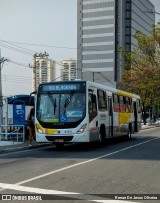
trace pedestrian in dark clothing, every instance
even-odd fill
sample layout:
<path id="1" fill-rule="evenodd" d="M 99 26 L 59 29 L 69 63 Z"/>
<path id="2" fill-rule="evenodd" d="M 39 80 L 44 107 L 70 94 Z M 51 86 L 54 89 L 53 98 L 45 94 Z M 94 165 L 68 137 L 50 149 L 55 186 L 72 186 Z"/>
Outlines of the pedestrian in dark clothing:
<path id="1" fill-rule="evenodd" d="M 35 111 L 34 106 L 30 111 L 29 115 L 28 113 L 27 121 L 28 125 L 27 123 L 28 126 L 29 134 L 29 146 L 32 146 L 32 141 L 35 135 Z"/>

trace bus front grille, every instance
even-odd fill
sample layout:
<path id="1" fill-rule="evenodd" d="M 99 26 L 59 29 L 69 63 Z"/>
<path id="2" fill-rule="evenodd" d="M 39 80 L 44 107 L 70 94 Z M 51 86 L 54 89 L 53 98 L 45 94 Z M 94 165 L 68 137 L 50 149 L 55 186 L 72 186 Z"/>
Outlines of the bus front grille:
<path id="1" fill-rule="evenodd" d="M 46 138 L 48 141 L 52 141 L 53 142 L 57 140 L 58 139 L 62 139 L 64 142 L 67 141 L 65 142 L 70 141 L 73 139 L 73 136 L 46 136 Z"/>

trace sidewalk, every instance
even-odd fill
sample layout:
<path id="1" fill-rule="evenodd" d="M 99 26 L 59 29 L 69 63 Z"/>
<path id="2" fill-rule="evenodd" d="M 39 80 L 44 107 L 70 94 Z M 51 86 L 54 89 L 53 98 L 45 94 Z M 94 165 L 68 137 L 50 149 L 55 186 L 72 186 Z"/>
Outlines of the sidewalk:
<path id="1" fill-rule="evenodd" d="M 8 152 L 19 151 L 30 149 L 39 148 L 44 146 L 48 146 L 52 144 L 50 143 L 41 143 L 33 142 L 31 147 L 29 147 L 29 145 L 28 141 L 24 142 L 18 142 L 17 144 L 17 141 L 0 141 L 0 154 Z M 155 128 L 157 127 L 153 124 L 149 124 L 151 125 L 145 124 L 147 125 L 142 125 L 142 129 L 140 130 L 145 130 L 151 128 Z"/>
<path id="2" fill-rule="evenodd" d="M 30 149 L 39 148 L 44 146 L 48 146 L 51 144 L 49 143 L 41 143 L 33 142 L 31 147 L 29 147 L 29 145 L 28 141 L 23 142 L 11 141 L 0 141 L 0 154 L 3 153 L 16 151 L 20 151 Z"/>
<path id="3" fill-rule="evenodd" d="M 141 130 L 143 130 L 151 128 L 156 128 L 155 124 L 153 123 L 154 124 L 150 124 L 146 123 L 146 125 L 143 124 L 141 128 Z"/>

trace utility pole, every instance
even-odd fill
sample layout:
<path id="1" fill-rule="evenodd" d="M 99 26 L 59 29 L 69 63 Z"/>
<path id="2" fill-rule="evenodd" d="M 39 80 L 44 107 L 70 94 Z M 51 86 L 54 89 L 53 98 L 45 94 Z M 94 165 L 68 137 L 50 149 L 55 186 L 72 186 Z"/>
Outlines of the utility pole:
<path id="1" fill-rule="evenodd" d="M 37 84 L 36 75 L 36 69 L 37 63 L 36 59 L 38 55 L 36 54 L 38 53 L 34 54 L 33 58 L 34 56 L 34 65 L 33 69 L 34 77 L 34 87 L 35 87 L 34 91 L 36 91 L 36 82 Z"/>
<path id="2" fill-rule="evenodd" d="M 36 59 L 38 56 L 38 55 L 36 52 L 33 56 L 34 60 L 34 63 L 32 67 L 29 63 L 29 67 L 32 68 L 33 68 L 34 80 L 34 91 L 36 91 L 36 63 L 37 63 Z"/>
<path id="3" fill-rule="evenodd" d="M 49 56 L 49 53 L 48 55 L 45 51 L 44 53 L 38 53 L 40 54 L 36 53 L 33 55 L 34 60 L 34 64 L 32 67 L 29 63 L 29 67 L 32 68 L 33 68 L 34 78 L 34 91 L 36 91 L 37 87 L 37 73 L 36 69 L 37 67 L 37 63 L 38 63 L 40 62 L 35 59 L 40 58 L 44 58 Z"/>
<path id="4" fill-rule="evenodd" d="M 2 78 L 1 74 L 2 68 L 2 64 L 6 61 L 8 61 L 8 59 L 5 59 L 3 56 L 1 59 L 1 48 L 0 51 L 0 134 L 2 129 L 1 126 L 2 124 L 3 126 L 3 103 L 2 88 Z"/>

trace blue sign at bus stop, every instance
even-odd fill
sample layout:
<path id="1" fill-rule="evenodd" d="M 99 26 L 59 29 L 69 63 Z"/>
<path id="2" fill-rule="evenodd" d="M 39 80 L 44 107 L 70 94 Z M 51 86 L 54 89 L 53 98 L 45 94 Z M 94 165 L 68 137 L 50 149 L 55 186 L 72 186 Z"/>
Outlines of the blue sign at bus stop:
<path id="1" fill-rule="evenodd" d="M 16 125 L 25 125 L 25 104 L 13 104 L 13 124 Z"/>

